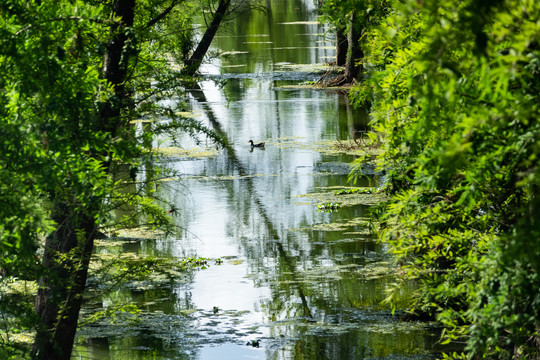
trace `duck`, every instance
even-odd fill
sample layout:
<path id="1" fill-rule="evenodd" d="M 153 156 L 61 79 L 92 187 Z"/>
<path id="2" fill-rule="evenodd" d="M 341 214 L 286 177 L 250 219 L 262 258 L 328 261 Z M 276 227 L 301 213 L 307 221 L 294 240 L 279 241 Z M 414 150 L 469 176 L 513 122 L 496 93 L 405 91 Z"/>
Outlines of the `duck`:
<path id="1" fill-rule="evenodd" d="M 251 145 L 251 147 L 258 147 L 260 148 L 265 146 L 265 143 L 263 142 L 258 143 L 254 144 L 253 140 L 249 140 L 249 141 Z"/>

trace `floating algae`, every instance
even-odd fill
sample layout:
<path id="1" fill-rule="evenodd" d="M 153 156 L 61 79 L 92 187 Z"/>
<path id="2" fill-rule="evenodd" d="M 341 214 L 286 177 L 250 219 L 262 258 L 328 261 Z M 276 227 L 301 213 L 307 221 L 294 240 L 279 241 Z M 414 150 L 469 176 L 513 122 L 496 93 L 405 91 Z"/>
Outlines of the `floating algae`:
<path id="1" fill-rule="evenodd" d="M 350 140 L 341 141 L 339 140 L 327 140 L 307 143 L 302 141 L 303 137 L 285 137 L 272 140 L 268 140 L 265 144 L 287 149 L 292 148 L 302 150 L 307 150 L 317 152 L 323 155 L 349 155 L 355 157 L 368 157 L 368 159 L 373 159 L 381 153 L 381 149 L 377 147 L 370 145 L 369 142 L 365 142 Z"/>
<path id="2" fill-rule="evenodd" d="M 162 148 L 155 148 L 152 150 L 156 155 L 164 157 L 176 157 L 181 158 L 192 159 L 207 158 L 217 156 L 219 152 L 217 149 L 209 148 L 201 148 L 185 149 L 177 147 L 166 147 Z"/>
<path id="3" fill-rule="evenodd" d="M 298 64 L 288 63 L 283 62 L 283 63 L 275 63 L 276 68 L 280 71 L 293 71 L 313 73 L 325 73 L 325 72 L 333 69 L 334 68 L 325 63 L 313 64 Z"/>
<path id="4" fill-rule="evenodd" d="M 158 229 L 147 227 L 137 227 L 133 228 L 115 229 L 111 229 L 106 233 L 111 237 L 104 239 L 96 240 L 95 245 L 100 246 L 111 246 L 112 242 L 119 238 L 124 244 L 127 239 L 133 240 L 148 239 L 154 239 L 162 237 L 166 234 L 164 231 Z"/>
<path id="5" fill-rule="evenodd" d="M 385 195 L 378 193 L 353 193 L 340 195 L 336 194 L 336 191 L 347 189 L 349 189 L 348 187 L 338 186 L 329 187 L 319 188 L 321 190 L 325 190 L 327 191 L 306 194 L 296 195 L 295 198 L 311 199 L 311 202 L 298 202 L 295 204 L 302 205 L 311 204 L 320 205 L 330 203 L 339 203 L 341 207 L 347 207 L 359 205 L 365 205 L 369 206 L 378 204 L 385 200 Z"/>
<path id="6" fill-rule="evenodd" d="M 371 235 L 371 226 L 369 222 L 364 218 L 356 218 L 345 222 L 341 222 L 322 223 L 295 229 L 289 229 L 289 231 L 311 231 L 334 232 L 343 232 L 349 230 L 346 234 L 349 235 Z"/>

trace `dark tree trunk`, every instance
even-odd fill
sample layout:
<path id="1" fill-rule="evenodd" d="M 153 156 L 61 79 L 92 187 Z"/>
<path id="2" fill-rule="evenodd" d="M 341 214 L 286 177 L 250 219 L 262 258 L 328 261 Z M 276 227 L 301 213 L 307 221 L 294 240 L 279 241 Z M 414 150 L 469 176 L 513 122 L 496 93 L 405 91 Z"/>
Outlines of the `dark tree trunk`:
<path id="1" fill-rule="evenodd" d="M 133 42 L 133 38 L 129 37 L 125 30 L 133 26 L 134 20 L 134 16 L 135 0 L 114 0 L 113 5 L 113 13 L 123 19 L 121 24 L 116 23 L 112 25 L 110 30 L 112 37 L 107 46 L 107 49 L 104 57 L 103 76 L 114 87 L 115 99 L 110 99 L 105 103 L 101 113 L 101 123 L 98 129 L 108 132 L 114 136 L 116 135 L 121 124 L 119 120 L 120 110 L 126 106 L 126 101 L 132 98 L 125 88 L 125 81 L 127 77 L 129 58 L 135 46 Z"/>
<path id="2" fill-rule="evenodd" d="M 198 69 L 218 29 L 231 3 L 231 0 L 220 0 L 219 5 L 215 13 L 211 23 L 205 32 L 203 36 L 196 49 L 192 55 L 189 60 L 186 61 L 184 68 L 182 72 L 186 75 L 193 76 Z"/>
<path id="3" fill-rule="evenodd" d="M 41 317 L 41 326 L 38 328 L 33 348 L 33 358 L 43 360 L 69 360 L 70 358 L 86 281 L 88 268 L 96 229 L 93 216 L 88 212 L 75 214 L 73 210 L 78 204 L 57 203 L 53 212 L 52 217 L 59 225 L 56 231 L 47 238 L 42 264 L 47 274 L 40 279 L 35 305 L 37 314 Z"/>
<path id="4" fill-rule="evenodd" d="M 346 35 L 344 31 L 344 29 L 337 29 L 336 36 L 336 65 L 339 66 L 343 66 L 346 64 L 347 56 L 348 44 L 348 40 Z"/>
<path id="5" fill-rule="evenodd" d="M 94 203 L 82 205 L 70 199 L 77 199 L 76 194 L 67 195 L 60 193 L 52 195 L 53 209 L 52 218 L 58 225 L 56 231 L 46 239 L 42 264 L 46 273 L 40 280 L 35 305 L 36 311 L 41 320 L 41 326 L 38 327 L 32 353 L 33 359 L 46 360 L 66 360 L 70 359 L 86 282 L 96 229 L 95 217 L 101 207 L 101 199 L 96 199 Z M 113 0 L 113 10 L 116 15 L 122 17 L 122 23 L 111 26 L 111 40 L 108 45 L 104 59 L 103 75 L 114 88 L 115 96 L 104 104 L 96 128 L 116 136 L 120 129 L 120 111 L 130 96 L 126 93 L 124 84 L 126 80 L 130 51 L 136 44 L 129 44 L 132 40 L 125 29 L 133 25 L 134 17 L 135 0 Z M 107 169 L 110 165 L 104 164 Z"/>
<path id="6" fill-rule="evenodd" d="M 350 83 L 356 80 L 360 74 L 362 70 L 362 65 L 358 62 L 365 56 L 359 42 L 361 35 L 361 26 L 357 21 L 355 13 L 353 12 L 350 17 L 350 22 L 348 38 L 348 47 L 346 63 L 345 74 L 346 82 Z"/>

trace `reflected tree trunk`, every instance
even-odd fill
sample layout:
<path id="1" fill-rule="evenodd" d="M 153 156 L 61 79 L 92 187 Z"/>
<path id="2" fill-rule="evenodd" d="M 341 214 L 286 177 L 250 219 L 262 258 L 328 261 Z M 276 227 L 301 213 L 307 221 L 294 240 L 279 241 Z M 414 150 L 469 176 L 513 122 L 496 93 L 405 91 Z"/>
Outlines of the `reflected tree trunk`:
<path id="1" fill-rule="evenodd" d="M 184 75 L 192 76 L 196 73 L 216 34 L 218 29 L 230 6 L 232 0 L 220 0 L 218 7 L 209 26 L 207 28 L 201 40 L 191 57 L 186 62 L 182 71 Z"/>

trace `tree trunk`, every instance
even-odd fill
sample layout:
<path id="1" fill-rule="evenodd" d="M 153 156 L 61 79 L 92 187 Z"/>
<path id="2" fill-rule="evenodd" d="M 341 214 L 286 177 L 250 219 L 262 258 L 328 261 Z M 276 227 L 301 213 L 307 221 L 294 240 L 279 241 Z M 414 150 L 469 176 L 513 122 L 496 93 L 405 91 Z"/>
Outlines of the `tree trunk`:
<path id="1" fill-rule="evenodd" d="M 57 203 L 53 211 L 52 218 L 59 225 L 56 231 L 47 238 L 42 263 L 46 273 L 40 280 L 35 304 L 36 310 L 42 321 L 41 325 L 37 330 L 32 357 L 41 360 L 70 360 L 86 280 L 96 229 L 93 216 L 88 211 L 76 214 L 72 211 L 78 204 Z"/>
<path id="2" fill-rule="evenodd" d="M 218 29 L 231 3 L 231 0 L 220 0 L 219 5 L 215 13 L 210 26 L 206 30 L 203 36 L 196 49 L 188 61 L 186 62 L 182 73 L 189 76 L 193 76 L 198 69 Z"/>
<path id="3" fill-rule="evenodd" d="M 52 218 L 58 225 L 57 230 L 46 239 L 44 254 L 42 264 L 46 273 L 40 280 L 35 305 L 36 311 L 42 322 L 37 331 L 32 353 L 33 359 L 46 360 L 66 360 L 70 359 L 86 282 L 96 229 L 95 218 L 101 208 L 101 199 L 97 199 L 91 204 L 82 205 L 71 199 L 77 199 L 77 194 L 67 195 L 63 192 L 52 195 L 53 209 Z M 113 12 L 122 18 L 122 23 L 111 25 L 111 38 L 104 58 L 103 77 L 114 86 L 115 96 L 105 103 L 96 124 L 98 130 L 110 132 L 115 137 L 121 128 L 119 119 L 121 109 L 130 95 L 125 93 L 124 83 L 126 79 L 130 52 L 129 47 L 131 39 L 123 27 L 133 27 L 135 0 L 113 0 Z M 109 164 L 103 164 L 108 170 Z"/>
<path id="4" fill-rule="evenodd" d="M 125 81 L 127 77 L 127 73 L 130 54 L 135 46 L 132 42 L 134 38 L 130 38 L 124 29 L 134 26 L 134 16 L 135 0 L 114 0 L 113 5 L 113 13 L 122 18 L 122 24 L 114 23 L 110 30 L 112 37 L 108 44 L 104 58 L 103 73 L 104 78 L 114 87 L 115 98 L 107 100 L 101 112 L 101 123 L 98 129 L 108 132 L 115 137 L 121 125 L 119 118 L 121 108 L 126 105 L 126 100 L 131 99 L 131 94 L 127 93 L 125 87 Z"/>
<path id="5" fill-rule="evenodd" d="M 343 66 L 346 64 L 347 56 L 348 44 L 348 40 L 346 35 L 343 29 L 338 28 L 336 32 L 336 65 L 339 66 Z"/>
<path id="6" fill-rule="evenodd" d="M 348 38 L 348 49 L 347 54 L 345 74 L 346 82 L 350 83 L 356 80 L 360 74 L 362 70 L 362 65 L 358 63 L 364 56 L 363 50 L 360 45 L 361 30 L 361 26 L 357 21 L 355 13 L 353 12 L 350 17 L 350 22 Z"/>

